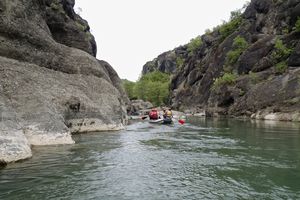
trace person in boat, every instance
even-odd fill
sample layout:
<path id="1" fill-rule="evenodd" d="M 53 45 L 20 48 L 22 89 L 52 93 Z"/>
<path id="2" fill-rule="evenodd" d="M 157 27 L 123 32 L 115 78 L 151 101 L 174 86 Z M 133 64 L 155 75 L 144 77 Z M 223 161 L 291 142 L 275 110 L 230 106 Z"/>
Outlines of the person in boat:
<path id="1" fill-rule="evenodd" d="M 149 113 L 149 119 L 152 120 L 158 120 L 159 118 L 159 114 L 157 109 L 152 109 Z"/>
<path id="2" fill-rule="evenodd" d="M 163 114 L 164 118 L 173 118 L 173 116 L 171 108 L 169 109 L 164 110 L 164 116 Z"/>
<path id="3" fill-rule="evenodd" d="M 172 123 L 172 119 L 173 117 L 171 109 L 164 109 L 164 111 L 163 118 L 164 116 L 163 123 L 166 124 L 171 124 Z"/>

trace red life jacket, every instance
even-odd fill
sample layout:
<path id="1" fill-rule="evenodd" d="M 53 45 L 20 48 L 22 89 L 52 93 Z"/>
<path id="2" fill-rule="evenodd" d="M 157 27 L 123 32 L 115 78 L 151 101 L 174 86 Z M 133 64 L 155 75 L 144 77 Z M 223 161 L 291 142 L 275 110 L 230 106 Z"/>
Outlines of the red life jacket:
<path id="1" fill-rule="evenodd" d="M 152 110 L 151 112 L 150 110 L 149 117 L 151 120 L 157 120 L 158 118 L 158 111 L 154 110 Z"/>

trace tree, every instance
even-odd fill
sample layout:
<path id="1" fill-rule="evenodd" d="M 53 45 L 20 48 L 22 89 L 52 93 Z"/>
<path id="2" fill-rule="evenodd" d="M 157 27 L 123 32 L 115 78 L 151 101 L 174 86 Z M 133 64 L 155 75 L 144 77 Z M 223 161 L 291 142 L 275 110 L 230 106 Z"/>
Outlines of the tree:
<path id="1" fill-rule="evenodd" d="M 129 80 L 123 80 L 123 84 L 126 91 L 130 99 L 137 99 L 135 98 L 141 99 L 147 101 L 149 101 L 156 106 L 158 106 L 162 104 L 167 104 L 168 102 L 169 93 L 170 75 L 159 71 L 153 71 L 155 72 L 148 73 L 142 76 L 136 83 L 128 81 Z"/>
<path id="2" fill-rule="evenodd" d="M 136 83 L 125 79 L 123 80 L 122 80 L 124 88 L 127 94 L 129 99 L 136 99 L 137 97 L 135 94 L 134 90 Z"/>

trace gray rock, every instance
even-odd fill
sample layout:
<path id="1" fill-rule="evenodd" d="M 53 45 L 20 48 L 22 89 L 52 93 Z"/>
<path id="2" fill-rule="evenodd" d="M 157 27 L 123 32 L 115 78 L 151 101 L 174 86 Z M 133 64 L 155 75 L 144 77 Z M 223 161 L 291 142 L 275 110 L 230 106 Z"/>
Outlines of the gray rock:
<path id="1" fill-rule="evenodd" d="M 142 100 L 132 100 L 130 106 L 129 113 L 135 115 L 141 114 L 140 112 L 144 110 L 146 110 L 152 108 L 153 106 L 150 102 L 146 101 L 146 102 Z"/>
<path id="2" fill-rule="evenodd" d="M 97 47 L 94 36 L 90 32 L 90 28 L 87 22 L 78 15 L 76 15 L 73 9 L 75 2 L 74 0 L 63 0 L 60 2 L 56 0 L 46 0 L 46 22 L 49 28 L 54 39 L 58 42 L 65 45 L 83 50 L 96 57 L 97 51 Z"/>
<path id="3" fill-rule="evenodd" d="M 288 65 L 291 66 L 296 67 L 300 67 L 300 44 L 299 42 L 295 49 L 293 53 L 291 55 L 288 60 Z"/>
<path id="4" fill-rule="evenodd" d="M 173 50 L 174 51 L 169 51 L 164 53 L 160 55 L 156 58 L 151 61 L 147 62 L 143 67 L 142 74 L 145 74 L 158 70 L 165 73 L 174 73 L 178 67 L 176 61 L 178 56 L 181 55 L 182 52 L 186 52 L 183 49 L 186 47 L 180 47 Z"/>
<path id="5" fill-rule="evenodd" d="M 238 66 L 238 72 L 239 74 L 246 73 L 253 70 L 254 66 L 270 53 L 273 48 L 274 43 L 273 45 L 274 36 L 267 36 L 259 40 L 250 46 L 243 55 L 241 55 Z M 268 66 L 260 67 L 261 63 L 259 66 L 257 66 L 255 71 L 260 71 L 257 69 L 261 68 L 264 70 L 272 66 Z"/>
<path id="6" fill-rule="evenodd" d="M 127 97 L 121 85 L 121 81 L 117 74 L 109 64 L 103 61 L 98 61 L 86 35 L 89 29 L 83 30 L 75 27 L 77 22 L 88 25 L 72 10 L 75 2 L 71 0 L 57 1 L 45 1 L 35 0 L 25 1 L 18 0 L 14 1 L 1 1 L 0 6 L 0 112 L 1 116 L 0 127 L 0 162 L 11 162 L 31 157 L 30 145 L 74 144 L 71 136 L 71 132 L 80 132 L 114 130 L 122 129 L 127 122 L 126 109 Z"/>

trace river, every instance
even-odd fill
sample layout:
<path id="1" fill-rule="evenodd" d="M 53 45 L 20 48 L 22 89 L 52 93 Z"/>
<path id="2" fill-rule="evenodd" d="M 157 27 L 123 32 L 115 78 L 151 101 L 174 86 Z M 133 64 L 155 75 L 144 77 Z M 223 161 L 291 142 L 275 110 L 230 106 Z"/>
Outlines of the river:
<path id="1" fill-rule="evenodd" d="M 96 133 L 73 135 L 76 145 L 33 147 L 33 158 L 22 162 L 11 164 L 0 170 L 0 199 L 105 199 L 136 200 L 195 199 L 300 199 L 300 124 L 266 121 L 235 120 L 229 119 L 219 120 L 192 118 L 184 125 L 175 124 L 171 126 L 151 124 L 147 122 L 137 122 L 129 125 L 125 131 Z"/>

